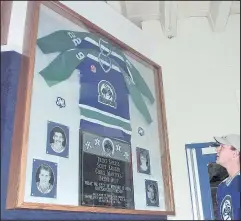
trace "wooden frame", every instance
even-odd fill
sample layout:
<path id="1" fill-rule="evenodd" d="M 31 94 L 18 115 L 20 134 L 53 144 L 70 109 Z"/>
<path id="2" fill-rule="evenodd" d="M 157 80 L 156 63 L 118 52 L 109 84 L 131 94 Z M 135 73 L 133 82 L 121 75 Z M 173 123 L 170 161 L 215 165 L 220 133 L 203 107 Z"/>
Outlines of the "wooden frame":
<path id="1" fill-rule="evenodd" d="M 6 45 L 7 43 L 9 28 L 11 15 L 12 7 L 12 1 L 1 1 L 1 45 Z"/>
<path id="2" fill-rule="evenodd" d="M 59 2 L 53 1 L 48 2 L 46 1 L 41 2 L 33 1 L 34 2 L 29 1 L 28 4 L 27 15 L 25 29 L 24 48 L 23 52 L 24 56 L 21 73 L 20 72 L 18 91 L 18 96 L 15 113 L 15 119 L 13 136 L 12 141 L 12 152 L 11 156 L 7 203 L 7 209 L 14 209 L 18 208 L 56 210 L 70 211 L 89 212 L 111 213 L 134 214 L 165 215 L 175 215 L 175 210 L 171 170 L 166 118 L 162 80 L 161 67 L 114 37 L 104 31 L 80 15 L 71 10 Z M 156 94 L 160 95 L 157 100 L 158 116 L 159 122 L 158 127 L 161 146 L 161 154 L 160 158 L 162 163 L 163 177 L 165 197 L 165 203 L 166 211 L 160 211 L 138 210 L 89 207 L 81 206 L 57 205 L 40 203 L 34 203 L 24 202 L 24 192 L 26 173 L 26 165 L 28 146 L 28 141 L 30 118 L 30 111 L 35 57 L 35 47 L 37 35 L 39 11 L 40 9 L 40 4 L 43 4 L 54 11 L 75 23 L 78 24 L 80 21 L 86 25 L 89 29 L 105 36 L 119 46 L 135 55 L 135 59 L 142 59 L 153 67 L 155 71 L 155 82 Z"/>

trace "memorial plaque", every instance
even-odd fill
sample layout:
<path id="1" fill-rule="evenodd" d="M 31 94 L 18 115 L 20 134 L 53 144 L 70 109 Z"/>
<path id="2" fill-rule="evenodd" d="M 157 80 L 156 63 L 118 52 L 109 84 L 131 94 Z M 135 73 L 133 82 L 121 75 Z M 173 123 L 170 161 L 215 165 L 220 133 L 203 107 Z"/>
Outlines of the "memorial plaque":
<path id="1" fill-rule="evenodd" d="M 82 176 L 80 180 L 81 187 L 80 188 L 80 204 L 88 206 L 95 206 L 119 208 L 130 209 L 134 209 L 134 201 L 133 178 L 131 156 L 131 148 L 130 144 L 121 141 L 103 137 L 83 131 L 80 134 L 81 156 L 80 165 L 80 169 Z"/>

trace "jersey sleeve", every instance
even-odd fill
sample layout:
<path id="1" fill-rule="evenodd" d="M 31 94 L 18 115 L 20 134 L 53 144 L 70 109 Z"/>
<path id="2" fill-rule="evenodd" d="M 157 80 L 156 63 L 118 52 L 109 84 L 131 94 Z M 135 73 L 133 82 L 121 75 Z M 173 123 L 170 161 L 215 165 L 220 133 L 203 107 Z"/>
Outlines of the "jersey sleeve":
<path id="1" fill-rule="evenodd" d="M 61 82 L 69 78 L 78 65 L 82 62 L 87 55 L 89 51 L 90 50 L 82 50 L 76 48 L 72 50 L 68 50 L 60 54 L 46 67 L 42 70 L 41 70 L 39 74 L 45 79 L 46 83 L 50 86 L 52 86 Z"/>
<path id="2" fill-rule="evenodd" d="M 120 65 L 113 60 L 112 61 L 121 71 L 121 72 L 123 75 L 127 88 L 132 99 L 135 105 L 140 112 L 143 116 L 149 125 L 152 121 L 152 119 L 148 109 L 143 99 L 139 90 L 138 89 L 129 77 L 125 72 L 120 66 Z"/>
<path id="3" fill-rule="evenodd" d="M 123 52 L 120 52 L 121 55 L 125 60 L 126 65 L 133 78 L 135 84 L 138 89 L 144 96 L 148 98 L 151 103 L 153 104 L 155 100 L 153 95 L 145 81 L 142 77 L 140 73 L 136 68 L 127 58 L 124 54 Z"/>
<path id="4" fill-rule="evenodd" d="M 89 33 L 85 32 L 78 32 L 67 30 L 59 30 L 61 31 L 56 31 L 46 36 L 37 39 L 37 44 L 41 51 L 46 54 L 56 52 L 63 52 L 70 49 L 77 47 L 81 42 Z"/>
<path id="5" fill-rule="evenodd" d="M 148 109 L 140 93 L 140 92 L 135 86 L 128 78 L 128 75 L 126 74 L 124 74 L 127 87 L 130 93 L 132 99 L 134 103 L 137 108 L 141 113 L 149 125 L 152 121 L 152 119 Z"/>

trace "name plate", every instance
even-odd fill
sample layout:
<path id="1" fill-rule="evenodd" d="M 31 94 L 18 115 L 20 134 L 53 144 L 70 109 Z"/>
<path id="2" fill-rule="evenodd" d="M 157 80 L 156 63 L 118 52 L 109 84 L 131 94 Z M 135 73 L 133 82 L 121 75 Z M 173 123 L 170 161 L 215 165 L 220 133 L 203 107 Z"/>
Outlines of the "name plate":
<path id="1" fill-rule="evenodd" d="M 131 148 L 130 144 L 121 141 L 103 137 L 85 132 L 82 132 L 81 147 L 80 171 L 82 171 L 81 184 L 80 204 L 87 206 L 95 206 L 119 208 L 130 209 L 134 208 L 133 176 L 131 158 Z"/>

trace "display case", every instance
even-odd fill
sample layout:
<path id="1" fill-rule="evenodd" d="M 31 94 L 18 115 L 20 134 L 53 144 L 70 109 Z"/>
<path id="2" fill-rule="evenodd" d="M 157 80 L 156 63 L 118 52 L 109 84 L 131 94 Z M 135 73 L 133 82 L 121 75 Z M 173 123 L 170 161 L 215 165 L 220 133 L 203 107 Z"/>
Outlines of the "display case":
<path id="1" fill-rule="evenodd" d="M 25 32 L 25 57 L 18 87 L 18 97 L 16 109 L 8 190 L 7 209 L 32 209 L 89 212 L 108 213 L 171 215 L 175 214 L 173 192 L 163 89 L 161 67 L 109 34 L 86 19 L 59 2 L 44 1 L 40 2 L 28 2 L 27 26 Z"/>

